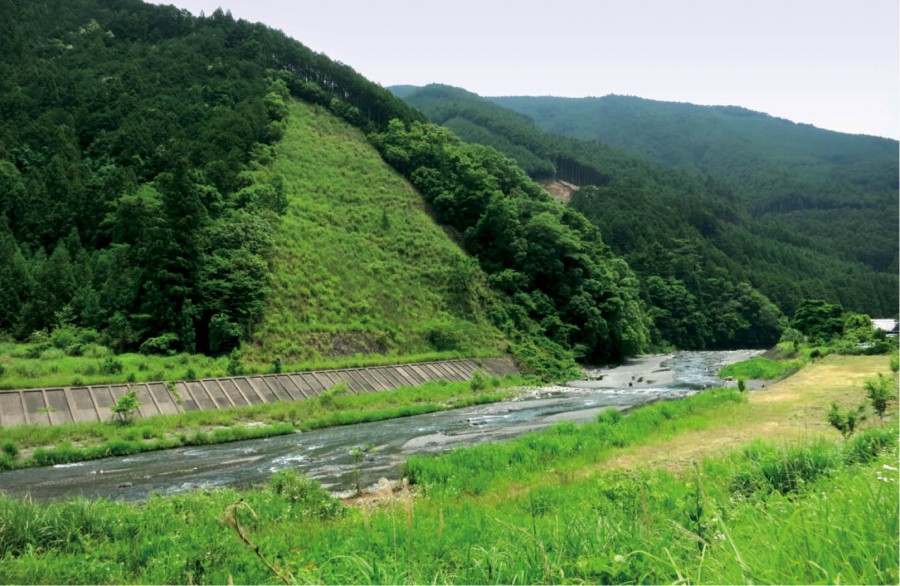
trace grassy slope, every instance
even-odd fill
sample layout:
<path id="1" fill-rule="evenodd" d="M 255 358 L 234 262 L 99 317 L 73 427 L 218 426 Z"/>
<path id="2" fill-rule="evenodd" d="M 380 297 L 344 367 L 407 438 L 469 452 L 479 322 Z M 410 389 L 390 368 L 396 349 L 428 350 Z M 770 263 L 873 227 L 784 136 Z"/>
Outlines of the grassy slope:
<path id="1" fill-rule="evenodd" d="M 500 337 L 481 313 L 481 297 L 484 293 L 473 274 L 469 260 L 427 214 L 420 196 L 384 163 L 360 132 L 322 109 L 295 101 L 290 107 L 289 125 L 278 149 L 273 171 L 282 175 L 289 200 L 289 209 L 275 238 L 274 281 L 269 310 L 254 335 L 250 358 L 272 359 L 279 356 L 283 361 L 314 360 L 320 357 L 396 353 L 400 361 L 404 355 L 450 350 L 479 354 L 496 353 Z M 429 333 L 449 341 L 438 347 L 429 342 Z"/>

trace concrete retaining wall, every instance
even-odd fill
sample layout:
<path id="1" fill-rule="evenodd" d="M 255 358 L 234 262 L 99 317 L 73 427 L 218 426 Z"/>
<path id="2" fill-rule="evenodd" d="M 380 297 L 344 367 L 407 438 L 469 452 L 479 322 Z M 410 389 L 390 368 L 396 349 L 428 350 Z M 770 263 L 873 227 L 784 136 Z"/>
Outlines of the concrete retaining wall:
<path id="1" fill-rule="evenodd" d="M 401 365 L 220 378 L 176 382 L 172 393 L 164 382 L 46 388 L 0 391 L 0 426 L 5 427 L 28 424 L 61 424 L 75 422 L 108 421 L 114 417 L 110 409 L 123 394 L 135 390 L 140 407 L 136 417 L 145 417 L 191 411 L 237 407 L 282 401 L 294 401 L 312 398 L 342 381 L 346 382 L 351 393 L 357 394 L 390 390 L 405 386 L 417 386 L 429 381 L 467 381 L 477 369 L 489 375 L 501 376 L 518 372 L 510 359 L 493 359 L 441 361 Z"/>

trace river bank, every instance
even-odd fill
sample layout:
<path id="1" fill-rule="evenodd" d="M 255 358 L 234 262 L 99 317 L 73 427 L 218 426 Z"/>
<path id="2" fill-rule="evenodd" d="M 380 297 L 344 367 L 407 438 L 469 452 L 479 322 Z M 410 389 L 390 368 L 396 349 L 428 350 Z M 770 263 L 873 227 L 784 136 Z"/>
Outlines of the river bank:
<path id="1" fill-rule="evenodd" d="M 458 447 L 505 440 L 563 422 L 590 422 L 605 410 L 625 411 L 657 400 L 682 398 L 717 383 L 716 373 L 722 360 L 742 360 L 743 352 L 682 353 L 665 361 L 674 374 L 667 386 L 612 389 L 592 389 L 566 385 L 544 386 L 513 385 L 515 378 L 474 381 L 463 387 L 447 384 L 408 390 L 401 394 L 378 393 L 330 398 L 328 406 L 321 401 L 281 404 L 277 421 L 287 435 L 223 444 L 213 441 L 227 430 L 204 432 L 197 441 L 193 435 L 185 436 L 188 443 L 173 446 L 168 452 L 131 453 L 70 468 L 79 454 L 66 447 L 37 452 L 43 460 L 61 467 L 3 474 L 0 483 L 11 492 L 28 491 L 36 498 L 75 494 L 116 498 L 139 499 L 154 491 L 166 494 L 204 486 L 245 485 L 264 481 L 270 474 L 287 466 L 305 472 L 334 492 L 348 491 L 359 481 L 363 487 L 374 484 L 384 474 L 398 480 L 404 461 L 411 455 L 444 451 Z M 312 426 L 303 409 L 330 410 L 317 420 L 326 423 L 355 423 L 338 427 Z M 376 410 L 371 413 L 354 413 L 367 404 L 385 406 L 385 400 L 395 403 L 394 411 Z M 271 425 L 276 405 L 257 407 Z M 500 388 L 481 389 L 487 383 L 500 383 Z M 74 459 L 54 461 L 49 458 L 57 455 Z M 217 411 L 190 415 L 212 417 Z M 641 360 L 651 366 L 658 358 Z M 381 416 L 406 415 L 402 420 Z M 265 426 L 253 428 L 265 433 Z"/>

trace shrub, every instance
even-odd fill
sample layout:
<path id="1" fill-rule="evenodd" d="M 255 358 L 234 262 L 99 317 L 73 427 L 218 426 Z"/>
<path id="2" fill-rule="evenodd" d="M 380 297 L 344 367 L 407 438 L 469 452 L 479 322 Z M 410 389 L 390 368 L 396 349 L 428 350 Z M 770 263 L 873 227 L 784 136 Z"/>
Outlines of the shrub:
<path id="1" fill-rule="evenodd" d="M 288 502 L 299 505 L 291 511 L 301 517 L 316 517 L 322 519 L 329 519 L 345 515 L 346 509 L 314 480 L 290 470 L 283 470 L 274 474 L 269 480 L 268 489 Z"/>
<path id="2" fill-rule="evenodd" d="M 49 348 L 41 352 L 40 357 L 41 360 L 59 360 L 65 358 L 66 354 L 63 350 L 56 348 Z"/>
<path id="3" fill-rule="evenodd" d="M 115 439 L 107 441 L 104 447 L 104 454 L 111 456 L 125 456 L 141 452 L 140 447 L 137 443 L 133 441 Z"/>
<path id="4" fill-rule="evenodd" d="M 101 374 L 112 375 L 122 373 L 124 367 L 121 361 L 120 361 L 114 356 L 109 356 L 99 365 L 99 371 Z"/>
<path id="5" fill-rule="evenodd" d="M 892 380 L 879 373 L 877 379 L 868 379 L 864 381 L 864 387 L 874 410 L 882 421 L 888 405 L 895 397 L 895 392 L 894 385 Z"/>
<path id="6" fill-rule="evenodd" d="M 168 333 L 148 339 L 142 343 L 139 350 L 144 355 L 155 354 L 165 355 L 172 351 L 180 340 L 176 334 Z"/>
<path id="7" fill-rule="evenodd" d="M 74 447 L 68 442 L 63 442 L 53 448 L 37 448 L 33 454 L 32 459 L 37 466 L 50 466 L 60 464 L 76 462 L 84 459 L 81 451 Z"/>
<path id="8" fill-rule="evenodd" d="M 16 459 L 19 454 L 19 449 L 17 445 L 12 442 L 8 441 L 3 443 L 2 447 L 0 447 L 0 451 L 11 459 Z"/>
<path id="9" fill-rule="evenodd" d="M 854 432 L 859 423 L 866 419 L 865 413 L 865 404 L 861 404 L 855 409 L 848 409 L 844 412 L 838 407 L 837 403 L 833 402 L 830 410 L 827 415 L 827 420 L 834 428 L 838 430 L 846 441 Z"/>
<path id="10" fill-rule="evenodd" d="M 334 399 L 349 392 L 349 384 L 345 381 L 338 381 L 332 388 L 321 393 L 318 398 L 321 405 L 326 407 L 330 407 L 334 405 Z"/>
<path id="11" fill-rule="evenodd" d="M 62 326 L 59 326 L 53 330 L 49 337 L 50 344 L 60 350 L 65 350 L 74 345 L 77 341 L 77 329 L 73 326 L 66 325 Z"/>
<path id="12" fill-rule="evenodd" d="M 227 372 L 229 376 L 239 376 L 245 373 L 241 360 L 242 356 L 240 351 L 237 347 L 231 350 L 227 367 Z"/>
<path id="13" fill-rule="evenodd" d="M 240 327 L 229 320 L 228 317 L 222 314 L 217 314 L 211 317 L 209 328 L 209 341 L 210 351 L 214 354 L 223 354 L 227 352 L 235 350 L 240 342 L 240 337 L 242 332 Z"/>
<path id="14" fill-rule="evenodd" d="M 469 382 L 470 389 L 473 391 L 479 391 L 484 390 L 488 388 L 490 382 L 487 376 L 482 372 L 477 370 L 473 372 L 473 373 L 471 378 Z"/>
<path id="15" fill-rule="evenodd" d="M 841 456 L 839 451 L 824 442 L 805 447 L 778 448 L 760 442 L 756 442 L 744 450 L 736 471 L 732 473 L 731 484 L 732 490 L 740 494 L 747 496 L 759 491 L 767 492 L 774 491 L 784 494 L 796 493 L 806 484 L 821 476 L 830 474 L 840 463 Z"/>
<path id="16" fill-rule="evenodd" d="M 122 424 L 130 422 L 134 414 L 139 409 L 140 405 L 136 398 L 136 391 L 130 391 L 119 398 L 115 405 L 111 406 L 111 411 L 116 415 Z"/>
<path id="17" fill-rule="evenodd" d="M 597 415 L 597 422 L 609 425 L 615 425 L 619 423 L 623 418 L 622 413 L 618 409 L 612 408 L 603 411 Z"/>

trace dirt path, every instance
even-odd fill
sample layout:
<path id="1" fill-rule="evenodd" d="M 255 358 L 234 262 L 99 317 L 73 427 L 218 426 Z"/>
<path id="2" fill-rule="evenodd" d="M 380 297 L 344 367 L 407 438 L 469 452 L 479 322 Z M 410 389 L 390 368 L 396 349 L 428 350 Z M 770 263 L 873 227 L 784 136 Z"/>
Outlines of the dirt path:
<path id="1" fill-rule="evenodd" d="M 888 359 L 884 356 L 832 356 L 808 366 L 795 375 L 749 395 L 749 404 L 728 406 L 710 427 L 701 431 L 683 432 L 671 438 L 647 445 L 626 448 L 601 465 L 605 468 L 625 468 L 648 465 L 678 471 L 707 456 L 735 449 L 758 437 L 780 443 L 798 443 L 822 437 L 835 440 L 841 436 L 830 426 L 824 417 L 833 400 L 844 406 L 857 405 L 865 400 L 864 381 L 880 372 L 888 373 Z M 876 424 L 877 420 L 868 422 L 863 425 Z"/>

